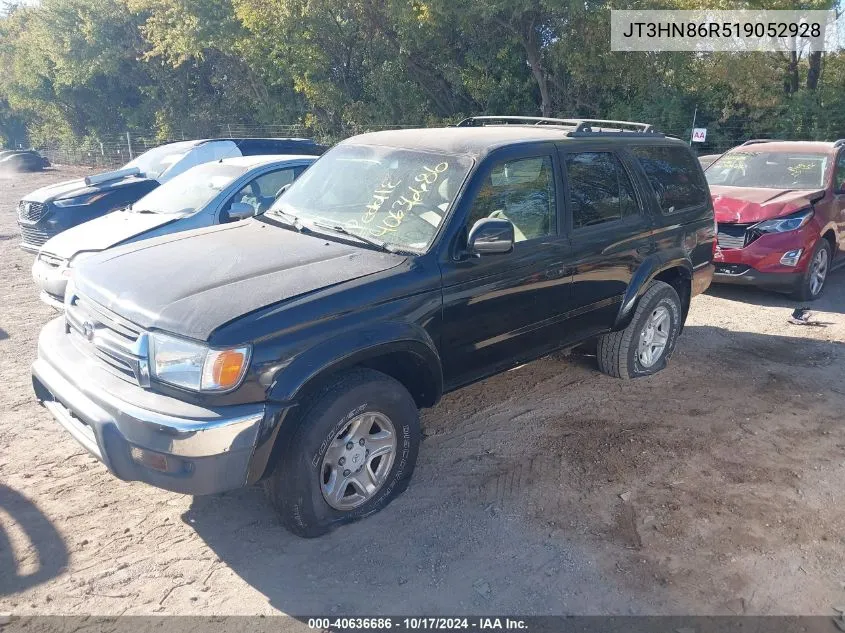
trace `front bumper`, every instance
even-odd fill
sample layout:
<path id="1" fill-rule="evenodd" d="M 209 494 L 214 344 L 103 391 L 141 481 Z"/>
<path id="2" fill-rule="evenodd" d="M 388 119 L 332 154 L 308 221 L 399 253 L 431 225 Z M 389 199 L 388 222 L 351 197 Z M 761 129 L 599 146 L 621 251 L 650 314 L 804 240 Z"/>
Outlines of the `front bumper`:
<path id="1" fill-rule="evenodd" d="M 761 287 L 790 293 L 802 279 L 803 273 L 791 271 L 787 272 L 769 273 L 761 272 L 747 265 L 729 264 L 717 264 L 715 273 L 713 277 L 713 283 L 719 283 Z"/>
<path id="2" fill-rule="evenodd" d="M 275 431 L 284 413 L 262 403 L 212 408 L 202 407 L 146 390 L 112 374 L 96 360 L 83 354 L 65 334 L 63 316 L 46 324 L 39 338 L 38 357 L 32 368 L 34 390 L 38 398 L 68 432 L 115 475 L 123 480 L 139 480 L 164 489 L 189 494 L 209 494 L 242 487 L 256 480 L 263 472 L 270 452 L 264 446 Z M 139 460 L 139 455 L 153 456 L 154 468 Z M 253 457 L 258 453 L 261 464 L 253 464 Z"/>

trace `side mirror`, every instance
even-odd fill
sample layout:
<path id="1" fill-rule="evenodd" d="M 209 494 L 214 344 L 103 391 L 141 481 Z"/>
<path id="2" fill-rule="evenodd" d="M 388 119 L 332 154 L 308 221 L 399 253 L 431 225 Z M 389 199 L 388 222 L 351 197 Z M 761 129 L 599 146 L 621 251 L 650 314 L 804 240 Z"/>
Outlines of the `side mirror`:
<path id="1" fill-rule="evenodd" d="M 468 252 L 474 255 L 505 254 L 509 253 L 513 250 L 515 238 L 514 227 L 509 220 L 498 218 L 482 218 L 475 223 L 469 233 L 467 248 Z"/>
<path id="2" fill-rule="evenodd" d="M 227 211 L 224 211 L 224 221 L 236 221 L 249 218 L 255 215 L 255 208 L 250 204 L 242 202 L 233 202 Z"/>

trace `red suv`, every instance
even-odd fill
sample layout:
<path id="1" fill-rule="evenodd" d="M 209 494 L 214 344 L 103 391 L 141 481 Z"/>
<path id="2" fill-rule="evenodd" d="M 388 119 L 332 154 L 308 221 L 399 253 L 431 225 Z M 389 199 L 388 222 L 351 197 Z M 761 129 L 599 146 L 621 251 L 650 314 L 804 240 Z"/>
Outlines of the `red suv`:
<path id="1" fill-rule="evenodd" d="M 845 263 L 842 253 L 845 227 L 845 138 L 834 142 L 805 142 L 752 140 L 727 152 L 709 166 L 705 172 L 710 188 L 718 229 L 718 241 L 714 258 L 716 269 L 713 282 L 755 285 L 790 293 L 799 300 L 814 300 L 821 294 L 828 274 L 835 265 Z"/>

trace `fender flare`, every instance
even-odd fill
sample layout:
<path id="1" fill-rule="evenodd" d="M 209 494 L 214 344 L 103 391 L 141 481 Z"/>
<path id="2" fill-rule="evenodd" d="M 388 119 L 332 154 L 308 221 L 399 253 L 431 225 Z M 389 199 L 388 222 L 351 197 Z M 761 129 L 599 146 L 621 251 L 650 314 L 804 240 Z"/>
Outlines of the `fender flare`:
<path id="1" fill-rule="evenodd" d="M 440 357 L 434 342 L 426 331 L 418 325 L 398 322 L 383 322 L 365 326 L 325 340 L 298 355 L 276 373 L 269 391 L 269 398 L 274 402 L 294 403 L 309 383 L 320 376 L 338 371 L 393 353 L 407 353 L 417 358 L 420 366 L 430 373 L 434 393 L 430 394 L 433 405 L 443 393 L 443 372 Z"/>
<path id="2" fill-rule="evenodd" d="M 638 301 L 651 281 L 661 273 L 672 268 L 679 268 L 684 276 L 691 280 L 693 272 L 692 264 L 680 249 L 676 251 L 672 251 L 651 255 L 642 262 L 633 275 L 621 302 L 614 326 L 614 330 L 624 329 L 630 322 L 636 309 Z"/>

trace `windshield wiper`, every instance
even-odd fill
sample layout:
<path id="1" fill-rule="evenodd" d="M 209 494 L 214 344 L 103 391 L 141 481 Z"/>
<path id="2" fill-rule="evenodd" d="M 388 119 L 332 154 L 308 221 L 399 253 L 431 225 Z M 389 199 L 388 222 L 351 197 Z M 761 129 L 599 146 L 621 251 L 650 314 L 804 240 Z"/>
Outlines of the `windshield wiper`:
<path id="1" fill-rule="evenodd" d="M 293 214 L 277 209 L 270 209 L 262 215 L 277 216 L 286 224 L 294 228 L 297 232 L 301 232 L 306 228 L 300 219 L 300 218 Z"/>
<path id="2" fill-rule="evenodd" d="M 342 225 L 325 222 L 318 220 L 310 220 L 310 224 L 322 228 L 327 229 L 340 234 L 351 237 L 361 242 L 368 244 L 386 252 L 393 253 L 398 253 L 399 249 L 383 241 L 356 233 L 351 232 Z"/>

